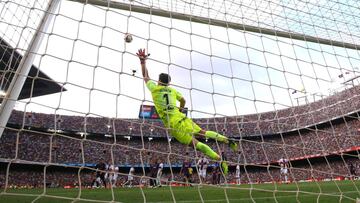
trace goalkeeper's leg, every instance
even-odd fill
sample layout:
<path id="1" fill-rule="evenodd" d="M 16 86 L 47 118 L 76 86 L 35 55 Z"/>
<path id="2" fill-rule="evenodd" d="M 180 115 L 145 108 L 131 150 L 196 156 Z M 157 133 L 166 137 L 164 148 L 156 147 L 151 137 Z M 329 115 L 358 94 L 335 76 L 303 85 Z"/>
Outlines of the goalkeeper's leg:
<path id="1" fill-rule="evenodd" d="M 195 147 L 195 148 L 203 153 L 213 160 L 217 160 L 218 162 L 222 158 L 207 145 L 203 143 L 198 141 L 193 135 L 197 135 L 204 136 L 207 134 L 213 137 L 213 139 L 217 138 L 220 141 L 227 143 L 229 143 L 229 141 L 226 137 L 211 131 L 207 131 L 211 133 L 208 133 L 203 130 L 194 122 L 190 119 L 186 117 L 184 117 L 186 118 L 179 121 L 181 122 L 174 123 L 171 125 L 172 131 L 171 129 L 171 134 L 181 143 L 187 145 L 188 145 L 192 143 Z M 226 175 L 228 171 L 226 162 L 223 161 L 221 165 L 223 168 L 224 175 L 225 173 Z"/>
<path id="2" fill-rule="evenodd" d="M 220 134 L 216 132 L 212 131 L 206 131 L 202 129 L 201 129 L 199 133 L 195 134 L 198 136 L 201 136 L 212 139 L 228 144 L 231 149 L 236 152 L 237 150 L 237 144 L 233 141 L 228 139 L 227 137 Z"/>
<path id="3" fill-rule="evenodd" d="M 221 157 L 207 145 L 201 142 L 194 138 L 193 137 L 192 141 L 197 150 L 201 151 L 203 153 L 213 160 L 219 161 L 220 159 L 221 161 Z M 225 175 L 229 174 L 228 173 L 228 166 L 226 162 L 224 161 L 222 161 L 221 164 L 222 170 Z"/>
<path id="4" fill-rule="evenodd" d="M 173 132 L 172 133 L 176 139 L 177 138 L 181 143 L 187 144 L 191 142 L 191 138 L 186 135 L 190 133 L 193 135 L 212 139 L 217 140 L 217 141 L 229 144 L 230 142 L 228 138 L 216 132 L 212 131 L 206 131 L 204 130 L 191 119 L 186 117 L 182 119 L 177 123 L 172 124 L 171 127 Z M 186 141 L 182 142 L 182 139 L 186 139 Z M 179 120 L 178 118 L 176 121 Z M 175 117 L 177 116 L 172 116 Z"/>

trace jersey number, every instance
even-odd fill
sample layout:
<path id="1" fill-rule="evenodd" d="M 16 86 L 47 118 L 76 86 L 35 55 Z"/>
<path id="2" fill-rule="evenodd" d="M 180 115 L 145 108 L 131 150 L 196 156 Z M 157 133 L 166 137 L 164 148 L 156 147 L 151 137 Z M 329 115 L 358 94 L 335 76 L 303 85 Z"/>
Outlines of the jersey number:
<path id="1" fill-rule="evenodd" d="M 168 94 L 164 94 L 163 97 L 164 99 L 165 97 L 166 103 L 166 108 L 167 110 L 171 110 L 174 108 L 170 106 L 169 95 Z"/>
<path id="2" fill-rule="evenodd" d="M 166 105 L 169 106 L 169 98 L 168 94 L 164 94 L 163 97 L 163 99 L 164 97 L 166 101 Z"/>

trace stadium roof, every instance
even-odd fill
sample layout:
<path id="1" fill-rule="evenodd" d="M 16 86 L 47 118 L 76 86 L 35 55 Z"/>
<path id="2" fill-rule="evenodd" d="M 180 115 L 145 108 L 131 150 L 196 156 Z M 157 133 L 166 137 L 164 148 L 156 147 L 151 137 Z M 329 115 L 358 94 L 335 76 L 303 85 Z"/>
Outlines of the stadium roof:
<path id="1" fill-rule="evenodd" d="M 41 96 L 60 92 L 61 91 L 65 91 L 67 90 L 58 84 L 48 76 L 38 69 L 36 66 L 32 65 L 28 76 L 24 84 L 24 86 L 19 96 L 19 100 L 28 98 Z M 7 90 L 19 64 L 23 56 L 7 43 L 4 39 L 0 38 L 0 90 L 5 91 Z"/>

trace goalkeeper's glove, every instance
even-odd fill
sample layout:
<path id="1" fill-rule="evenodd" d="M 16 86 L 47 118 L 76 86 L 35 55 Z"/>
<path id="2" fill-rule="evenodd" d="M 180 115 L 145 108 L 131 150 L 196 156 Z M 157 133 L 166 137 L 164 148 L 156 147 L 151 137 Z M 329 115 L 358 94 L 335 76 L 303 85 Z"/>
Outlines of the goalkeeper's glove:
<path id="1" fill-rule="evenodd" d="M 150 54 L 145 54 L 145 49 L 139 49 L 137 53 L 136 53 L 140 60 L 141 64 L 144 64 L 147 58 Z"/>

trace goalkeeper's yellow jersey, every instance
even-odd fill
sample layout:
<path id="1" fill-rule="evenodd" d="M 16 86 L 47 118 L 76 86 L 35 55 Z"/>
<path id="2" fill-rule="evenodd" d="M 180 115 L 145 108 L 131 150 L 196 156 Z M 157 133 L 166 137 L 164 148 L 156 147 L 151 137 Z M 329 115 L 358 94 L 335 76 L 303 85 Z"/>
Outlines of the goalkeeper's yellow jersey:
<path id="1" fill-rule="evenodd" d="M 146 84 L 147 87 L 150 91 L 152 95 L 153 101 L 158 114 L 161 119 L 164 123 L 165 126 L 168 126 L 169 122 L 175 117 L 179 117 L 176 115 L 181 115 L 180 111 L 176 105 L 176 101 L 181 99 L 182 97 L 181 93 L 180 93 L 176 90 L 175 89 L 168 86 L 157 85 L 155 82 L 149 80 Z"/>

